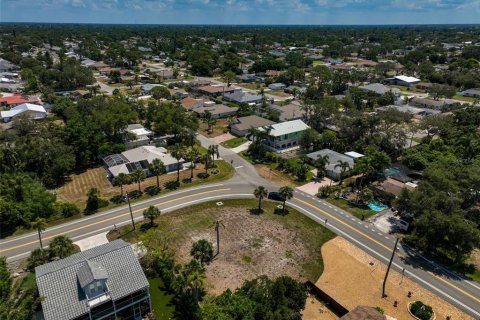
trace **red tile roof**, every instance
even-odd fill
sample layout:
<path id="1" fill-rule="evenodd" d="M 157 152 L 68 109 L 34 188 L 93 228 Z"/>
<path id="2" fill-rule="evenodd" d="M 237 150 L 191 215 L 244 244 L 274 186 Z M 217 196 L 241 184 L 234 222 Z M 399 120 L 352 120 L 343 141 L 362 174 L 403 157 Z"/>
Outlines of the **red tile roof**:
<path id="1" fill-rule="evenodd" d="M 31 101 L 24 99 L 22 96 L 16 95 L 13 96 L 5 97 L 0 98 L 0 104 L 12 105 L 15 104 L 21 104 L 26 103 Z"/>

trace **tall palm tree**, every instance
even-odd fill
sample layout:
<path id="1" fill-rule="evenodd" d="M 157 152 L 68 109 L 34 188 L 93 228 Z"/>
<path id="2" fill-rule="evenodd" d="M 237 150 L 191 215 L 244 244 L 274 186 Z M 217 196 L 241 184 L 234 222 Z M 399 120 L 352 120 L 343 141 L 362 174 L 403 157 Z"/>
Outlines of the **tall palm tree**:
<path id="1" fill-rule="evenodd" d="M 43 218 L 38 218 L 33 222 L 31 224 L 32 228 L 38 229 L 37 230 L 40 244 L 40 248 L 43 249 L 43 245 L 41 235 L 42 231 L 43 231 L 46 229 L 47 223 L 45 219 Z"/>
<path id="2" fill-rule="evenodd" d="M 202 159 L 204 163 L 205 169 L 205 174 L 208 175 L 208 171 L 209 165 L 211 159 L 209 154 L 207 153 L 202 156 Z"/>
<path id="3" fill-rule="evenodd" d="M 216 155 L 218 160 L 219 156 L 219 146 L 217 145 L 210 145 L 208 148 L 208 153 L 212 158 L 212 165 L 213 169 L 215 166 L 214 160 L 215 162 L 215 157 Z"/>
<path id="4" fill-rule="evenodd" d="M 204 283 L 205 275 L 197 271 L 195 271 L 190 273 L 187 277 L 187 283 L 188 287 L 191 291 L 193 297 L 194 297 L 195 301 L 198 301 L 200 297 L 200 293 L 203 287 L 204 287 Z"/>
<path id="5" fill-rule="evenodd" d="M 213 118 L 211 112 L 207 110 L 207 111 L 204 112 L 203 120 L 202 121 L 207 124 L 207 133 L 212 133 L 213 129 L 212 131 L 213 126 L 216 124 L 216 119 Z"/>
<path id="6" fill-rule="evenodd" d="M 256 198 L 259 199 L 258 207 L 258 211 L 261 212 L 262 212 L 262 201 L 268 194 L 268 190 L 263 186 L 258 186 L 254 191 L 254 193 L 253 193 Z"/>
<path id="7" fill-rule="evenodd" d="M 160 175 L 165 173 L 166 171 L 165 165 L 164 164 L 160 159 L 156 158 L 149 165 L 149 170 L 152 174 L 156 176 L 157 186 L 158 188 L 159 186 L 159 177 Z"/>
<path id="8" fill-rule="evenodd" d="M 279 189 L 279 195 L 284 199 L 283 201 L 282 214 L 285 214 L 285 211 L 286 201 L 291 199 L 293 196 L 294 190 L 289 186 L 284 186 Z"/>
<path id="9" fill-rule="evenodd" d="M 56 236 L 49 244 L 49 252 L 51 256 L 57 257 L 61 259 L 65 258 L 71 255 L 75 252 L 75 247 L 71 239 L 64 235 L 59 235 L 61 236 Z"/>
<path id="10" fill-rule="evenodd" d="M 333 167 L 336 169 L 339 168 L 341 169 L 340 176 L 340 180 L 339 184 L 341 185 L 345 176 L 346 173 L 351 170 L 350 164 L 346 161 L 338 160 L 337 164 Z"/>
<path id="11" fill-rule="evenodd" d="M 315 160 L 314 165 L 317 170 L 317 179 L 319 179 L 323 178 L 326 174 L 326 167 L 329 163 L 329 157 L 330 156 L 326 155 L 325 156 L 319 155 L 317 159 Z"/>
<path id="12" fill-rule="evenodd" d="M 190 180 L 193 180 L 194 171 L 195 165 L 195 161 L 200 154 L 200 153 L 197 148 L 194 147 L 190 148 L 190 149 L 187 154 L 187 158 L 191 161 L 191 167 L 190 165 L 191 175 Z"/>
<path id="13" fill-rule="evenodd" d="M 141 192 L 141 182 L 145 180 L 146 176 L 146 172 L 140 169 L 138 169 L 131 173 L 131 177 L 133 182 L 138 183 L 138 191 Z"/>
<path id="14" fill-rule="evenodd" d="M 171 155 L 177 160 L 177 182 L 181 181 L 180 180 L 180 161 L 185 155 L 185 149 L 183 145 L 178 143 L 177 143 L 172 147 L 171 151 Z"/>
<path id="15" fill-rule="evenodd" d="M 131 183 L 131 178 L 128 174 L 124 173 L 120 173 L 118 176 L 114 177 L 112 181 L 114 185 L 119 186 L 120 186 L 121 190 L 121 196 L 123 196 L 123 186 Z"/>

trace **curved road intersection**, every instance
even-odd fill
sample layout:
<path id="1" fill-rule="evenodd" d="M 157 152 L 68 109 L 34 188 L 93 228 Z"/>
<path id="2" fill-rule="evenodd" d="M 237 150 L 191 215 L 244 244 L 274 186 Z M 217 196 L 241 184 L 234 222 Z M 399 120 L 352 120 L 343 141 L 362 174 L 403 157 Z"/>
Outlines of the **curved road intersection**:
<path id="1" fill-rule="evenodd" d="M 263 185 L 270 191 L 278 190 L 278 186 L 259 177 L 254 167 L 242 158 L 227 149 L 220 147 L 220 155 L 224 160 L 233 164 L 236 172 L 235 176 L 226 182 L 185 189 L 132 204 L 132 209 L 136 222 L 143 219 L 142 211 L 150 205 L 155 205 L 164 213 L 195 204 L 208 201 L 238 198 L 253 198 L 253 191 L 256 186 Z M 448 270 L 428 260 L 404 244 L 400 244 L 392 266 L 397 271 L 402 272 L 412 280 L 464 311 L 475 319 L 480 319 L 480 285 Z M 395 240 L 393 236 L 380 232 L 372 224 L 360 220 L 343 210 L 317 198 L 296 190 L 293 198 L 286 204 L 322 224 L 379 260 L 388 263 Z M 75 241 L 113 229 L 114 224 L 119 226 L 131 223 L 128 205 L 113 209 L 44 230 L 42 238 L 46 244 L 55 236 L 65 234 Z M 10 262 L 27 257 L 32 249 L 38 248 L 38 238 L 36 233 L 31 233 L 23 236 L 5 239 L 0 242 L 0 254 L 7 257 Z M 209 139 L 198 136 L 203 145 L 207 146 L 212 143 Z M 395 288 L 387 286 L 387 293 Z"/>

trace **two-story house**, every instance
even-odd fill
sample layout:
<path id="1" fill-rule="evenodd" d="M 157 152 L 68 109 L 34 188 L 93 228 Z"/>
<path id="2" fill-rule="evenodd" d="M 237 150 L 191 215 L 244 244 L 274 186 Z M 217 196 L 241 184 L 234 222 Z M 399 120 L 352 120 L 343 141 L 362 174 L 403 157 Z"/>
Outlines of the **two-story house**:
<path id="1" fill-rule="evenodd" d="M 268 127 L 264 127 L 261 129 L 269 131 L 269 137 L 264 141 L 264 145 L 269 149 L 275 152 L 289 151 L 294 149 L 299 148 L 299 143 L 301 136 L 305 130 L 306 130 L 310 127 L 302 121 L 303 120 L 295 120 L 274 124 Z"/>
<path id="2" fill-rule="evenodd" d="M 140 264 L 129 243 L 122 240 L 115 241 L 78 253 L 66 258 L 39 266 L 35 270 L 35 275 L 42 306 L 43 320 L 95 320 L 106 319 L 141 320 L 151 309 L 149 284 Z"/>

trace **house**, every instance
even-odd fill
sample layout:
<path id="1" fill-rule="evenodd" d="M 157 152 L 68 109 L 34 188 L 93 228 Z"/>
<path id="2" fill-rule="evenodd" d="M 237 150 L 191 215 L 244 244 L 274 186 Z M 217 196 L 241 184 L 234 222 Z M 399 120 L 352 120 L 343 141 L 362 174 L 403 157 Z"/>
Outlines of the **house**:
<path id="1" fill-rule="evenodd" d="M 416 88 L 427 91 L 429 89 L 433 86 L 433 84 L 429 82 L 420 82 L 416 84 Z"/>
<path id="2" fill-rule="evenodd" d="M 37 97 L 29 97 L 17 95 L 10 95 L 12 96 L 0 97 L 0 106 L 5 106 L 14 107 L 24 103 L 41 104 L 41 100 Z"/>
<path id="3" fill-rule="evenodd" d="M 0 58 L 0 72 L 6 72 L 15 71 L 21 69 L 16 65 L 14 64 L 9 61 L 2 58 Z"/>
<path id="4" fill-rule="evenodd" d="M 24 103 L 14 107 L 9 110 L 0 112 L 0 116 L 4 122 L 8 122 L 21 115 L 28 115 L 29 118 L 35 120 L 39 119 L 43 119 L 47 117 L 47 113 L 43 106 L 38 105 L 29 103 Z"/>
<path id="5" fill-rule="evenodd" d="M 284 106 L 280 106 L 276 105 L 273 104 L 269 106 L 270 110 L 274 111 L 279 113 L 279 119 L 281 122 L 299 119 L 303 119 L 305 114 L 305 112 L 301 107 L 300 105 L 292 103 L 289 104 Z"/>
<path id="6" fill-rule="evenodd" d="M 202 94 L 209 95 L 207 96 L 212 96 L 219 95 L 227 93 L 232 93 L 241 89 L 226 86 L 210 85 L 206 86 L 203 86 L 195 88 L 196 91 Z"/>
<path id="7" fill-rule="evenodd" d="M 409 87 L 414 86 L 420 82 L 420 79 L 418 79 L 414 77 L 400 75 L 402 76 L 396 76 L 392 78 L 388 78 L 384 80 L 385 85 L 386 84 L 404 86 Z"/>
<path id="8" fill-rule="evenodd" d="M 271 90 L 284 90 L 287 86 L 285 84 L 281 83 L 273 83 L 269 85 L 268 84 L 268 88 Z"/>
<path id="9" fill-rule="evenodd" d="M 145 95 L 149 95 L 150 94 L 152 89 L 156 87 L 163 86 L 165 86 L 162 84 L 145 84 L 141 86 L 141 88 L 143 91 Z"/>
<path id="10" fill-rule="evenodd" d="M 240 103 L 253 104 L 257 104 L 261 103 L 262 99 L 262 95 L 254 95 L 247 92 L 241 91 L 234 91 L 236 92 L 229 93 L 225 93 L 223 96 L 226 101 L 229 101 L 240 104 Z"/>
<path id="11" fill-rule="evenodd" d="M 109 319 L 142 319 L 151 309 L 149 289 L 149 283 L 130 244 L 122 240 L 117 240 L 80 252 L 66 258 L 48 263 L 35 268 L 35 277 L 41 301 L 43 315 L 42 320 L 74 320 Z"/>
<path id="12" fill-rule="evenodd" d="M 340 178 L 341 168 L 337 166 L 339 163 L 339 161 L 346 162 L 348 163 L 351 169 L 353 169 L 355 162 L 355 158 L 350 155 L 342 154 L 332 150 L 328 149 L 325 149 L 318 151 L 307 154 L 306 157 L 308 158 L 309 162 L 313 163 L 321 156 L 323 157 L 328 156 L 328 163 L 326 167 L 327 175 L 329 178 L 336 180 Z"/>
<path id="13" fill-rule="evenodd" d="M 395 109 L 401 112 L 408 113 L 409 113 L 418 119 L 421 119 L 427 116 L 439 114 L 442 112 L 439 110 L 437 110 L 425 108 L 419 108 L 407 105 L 387 105 L 389 106 L 385 106 L 376 108 L 376 111 L 385 111 L 391 109 Z"/>
<path id="14" fill-rule="evenodd" d="M 299 148 L 299 143 L 302 133 L 310 127 L 301 120 L 293 120 L 285 122 L 275 124 L 261 128 L 264 130 L 270 129 L 268 137 L 264 142 L 264 145 L 269 149 L 275 152 L 280 152 L 294 149 Z"/>
<path id="15" fill-rule="evenodd" d="M 265 75 L 267 77 L 276 77 L 280 76 L 283 72 L 284 71 L 272 70 L 266 70 Z"/>
<path id="16" fill-rule="evenodd" d="M 467 97 L 480 98 L 480 89 L 478 88 L 476 89 L 468 89 L 462 92 L 461 91 L 461 95 Z"/>
<path id="17" fill-rule="evenodd" d="M 227 117 L 236 115 L 237 111 L 238 111 L 238 107 L 231 107 L 221 104 L 215 104 L 214 102 L 208 101 L 210 102 L 204 102 L 201 106 L 197 105 L 195 106 L 190 110 L 196 113 L 201 117 L 203 117 L 207 111 L 210 112 L 212 118 L 214 119 L 225 118 Z"/>
<path id="18" fill-rule="evenodd" d="M 362 306 L 358 306 L 352 310 L 345 315 L 340 318 L 342 320 L 387 320 L 387 316 L 386 316 L 379 312 L 376 308 Z"/>
<path id="19" fill-rule="evenodd" d="M 177 159 L 168 154 L 166 149 L 162 147 L 156 147 L 151 145 L 139 147 L 125 151 L 119 154 L 114 154 L 103 158 L 103 162 L 108 172 L 110 177 L 114 177 L 121 173 L 130 174 L 138 169 L 145 171 L 147 175 L 151 175 L 147 167 L 153 162 L 154 159 L 160 159 L 165 166 L 167 172 L 177 171 Z M 178 163 L 179 169 L 183 168 L 184 159 L 180 159 Z"/>
<path id="20" fill-rule="evenodd" d="M 240 76 L 239 77 L 239 78 L 242 82 L 247 83 L 262 83 L 266 80 L 264 78 L 253 74 L 244 74 Z"/>
<path id="21" fill-rule="evenodd" d="M 397 88 L 390 88 L 380 83 L 372 83 L 362 86 L 358 88 L 367 91 L 372 92 L 378 95 L 383 95 L 387 93 L 388 92 L 392 92 L 396 98 L 401 96 L 401 91 Z"/>
<path id="22" fill-rule="evenodd" d="M 458 107 L 462 104 L 461 103 L 455 100 L 447 99 L 439 100 L 435 100 L 423 98 L 414 97 L 409 101 L 409 105 L 414 106 L 420 108 L 424 108 L 444 111 L 449 110 L 453 108 Z"/>
<path id="23" fill-rule="evenodd" d="M 364 157 L 364 155 L 354 151 L 348 151 L 350 152 L 346 152 L 343 154 L 351 158 L 355 161 L 357 161 L 357 159 Z"/>
<path id="24" fill-rule="evenodd" d="M 258 128 L 275 124 L 275 122 L 269 120 L 255 115 L 251 115 L 253 116 L 249 116 L 237 118 L 234 121 L 230 126 L 231 133 L 237 136 L 246 136 L 249 132 L 250 129 L 254 128 Z"/>
<path id="25" fill-rule="evenodd" d="M 175 76 L 173 70 L 165 69 L 157 72 L 157 75 L 161 78 L 165 80 L 168 79 L 175 79 Z"/>
<path id="26" fill-rule="evenodd" d="M 131 124 L 126 127 L 127 136 L 125 139 L 125 145 L 127 149 L 135 148 L 141 146 L 150 144 L 151 137 L 153 136 L 153 132 L 145 128 L 140 124 Z"/>
<path id="27" fill-rule="evenodd" d="M 185 98 L 189 96 L 189 95 L 185 90 L 181 89 L 168 89 L 171 95 L 174 99 L 180 100 Z"/>
<path id="28" fill-rule="evenodd" d="M 196 107 L 200 107 L 204 105 L 203 104 L 208 102 L 211 100 L 201 98 L 199 99 L 191 97 L 186 97 L 180 101 L 181 106 L 187 111 L 190 111 Z"/>

